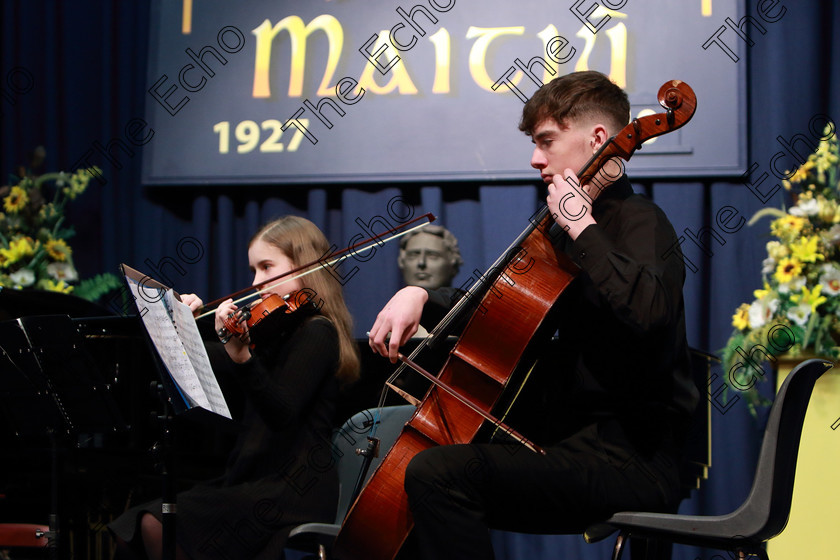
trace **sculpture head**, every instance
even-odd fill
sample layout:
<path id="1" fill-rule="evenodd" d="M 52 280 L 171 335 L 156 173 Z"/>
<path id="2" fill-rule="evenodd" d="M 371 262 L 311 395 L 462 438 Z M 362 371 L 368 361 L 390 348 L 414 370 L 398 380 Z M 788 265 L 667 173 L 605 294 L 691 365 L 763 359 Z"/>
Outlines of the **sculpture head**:
<path id="1" fill-rule="evenodd" d="M 458 245 L 457 239 L 445 228 L 441 226 L 427 226 L 421 229 L 406 235 L 401 239 L 398 263 L 406 285 L 434 289 L 445 286 L 449 286 L 463 263 Z"/>

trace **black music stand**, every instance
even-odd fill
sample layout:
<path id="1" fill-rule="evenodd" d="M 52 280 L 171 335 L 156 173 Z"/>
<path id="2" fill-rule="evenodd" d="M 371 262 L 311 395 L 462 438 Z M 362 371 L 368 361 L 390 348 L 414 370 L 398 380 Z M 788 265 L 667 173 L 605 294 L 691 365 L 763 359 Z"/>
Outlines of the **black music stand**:
<path id="1" fill-rule="evenodd" d="M 49 518 L 48 546 L 51 558 L 59 558 L 58 477 L 58 447 L 60 442 L 69 447 L 99 447 L 109 438 L 128 429 L 115 402 L 90 355 L 84 349 L 84 342 L 69 316 L 64 315 L 25 317 L 0 323 L 0 406 L 10 433 L 17 439 L 27 442 L 49 440 L 52 458 L 51 471 L 51 511 Z"/>
<path id="2" fill-rule="evenodd" d="M 169 287 L 122 263 L 120 268 L 143 322 L 147 341 L 160 375 L 160 382 L 154 385 L 163 410 L 156 418 L 160 421 L 162 437 L 161 461 L 160 465 L 163 483 L 162 509 L 161 513 L 162 521 L 163 560 L 174 560 L 176 547 L 176 524 L 177 512 L 173 452 L 175 435 L 174 430 L 173 414 L 192 421 L 222 427 L 230 428 L 230 419 L 190 401 L 175 381 L 175 372 L 169 370 L 165 356 L 171 357 L 171 349 L 164 348 L 168 329 L 162 333 L 156 329 L 154 319 L 146 323 L 147 316 L 155 316 L 154 311 L 168 306 L 163 302 L 168 291 L 178 300 L 179 295 Z M 171 333 L 180 339 L 182 335 L 173 324 Z M 199 341 L 204 360 L 208 360 L 203 343 Z M 220 392 L 216 378 L 212 375 L 212 382 Z M 200 338 L 196 325 L 193 335 Z M 189 355 L 187 347 L 181 347 Z M 181 325 L 188 331 L 188 325 Z"/>

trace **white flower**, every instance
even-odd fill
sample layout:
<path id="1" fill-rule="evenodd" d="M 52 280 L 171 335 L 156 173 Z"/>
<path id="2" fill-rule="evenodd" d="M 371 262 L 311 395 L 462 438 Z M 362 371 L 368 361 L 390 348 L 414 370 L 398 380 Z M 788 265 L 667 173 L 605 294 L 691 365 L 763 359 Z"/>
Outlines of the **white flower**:
<path id="1" fill-rule="evenodd" d="M 803 302 L 789 309 L 786 315 L 793 322 L 802 327 L 806 325 L 811 313 L 811 307 L 807 302 Z"/>
<path id="2" fill-rule="evenodd" d="M 72 265 L 66 262 L 54 262 L 47 265 L 46 270 L 54 279 L 58 281 L 63 280 L 67 283 L 78 280 L 78 273 Z"/>
<path id="3" fill-rule="evenodd" d="M 797 276 L 788 282 L 779 284 L 778 289 L 779 293 L 786 294 L 793 292 L 797 292 L 801 291 L 802 287 L 806 285 L 806 278 L 803 276 Z"/>
<path id="4" fill-rule="evenodd" d="M 10 273 L 10 278 L 17 286 L 22 287 L 27 287 L 32 285 L 35 281 L 35 274 L 32 270 L 27 268 L 23 268 L 11 274 Z"/>
<path id="5" fill-rule="evenodd" d="M 830 265 L 825 265 L 823 268 L 823 273 L 819 279 L 819 283 L 823 286 L 821 294 L 834 295 L 840 294 L 840 269 L 837 268 Z"/>
<path id="6" fill-rule="evenodd" d="M 835 244 L 840 242 L 840 224 L 834 224 L 829 230 L 820 232 L 820 235 L 825 243 L 830 244 Z"/>
<path id="7" fill-rule="evenodd" d="M 778 307 L 779 301 L 778 299 L 773 299 L 771 300 L 766 297 L 755 301 L 750 305 L 749 312 L 749 323 L 751 328 L 756 329 L 762 327 L 773 315 Z"/>
<path id="8" fill-rule="evenodd" d="M 789 214 L 800 217 L 817 215 L 819 212 L 819 204 L 817 200 L 812 198 L 800 202 L 796 205 L 789 209 Z"/>
<path id="9" fill-rule="evenodd" d="M 761 274 L 770 274 L 774 272 L 776 268 L 776 260 L 772 257 L 768 257 L 762 261 L 762 265 Z"/>
<path id="10" fill-rule="evenodd" d="M 778 241 L 771 241 L 766 244 L 766 249 L 770 257 L 776 260 L 789 256 L 789 251 L 786 246 L 785 246 Z"/>

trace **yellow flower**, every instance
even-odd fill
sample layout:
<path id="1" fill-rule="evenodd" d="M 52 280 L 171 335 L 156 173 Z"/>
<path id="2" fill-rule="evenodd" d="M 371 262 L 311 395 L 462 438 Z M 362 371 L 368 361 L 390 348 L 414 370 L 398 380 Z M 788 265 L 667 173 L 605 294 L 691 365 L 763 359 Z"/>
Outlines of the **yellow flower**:
<path id="1" fill-rule="evenodd" d="M 767 296 L 770 292 L 770 288 L 768 284 L 766 282 L 763 289 L 758 289 L 754 290 L 754 298 L 758 300 L 760 300 Z"/>
<path id="2" fill-rule="evenodd" d="M 39 219 L 45 221 L 49 221 L 57 219 L 60 215 L 60 213 L 52 202 L 50 202 L 41 207 L 39 214 Z"/>
<path id="3" fill-rule="evenodd" d="M 820 219 L 826 222 L 832 222 L 839 206 L 835 200 L 829 200 L 820 194 L 817 198 L 818 206 L 818 215 Z"/>
<path id="4" fill-rule="evenodd" d="M 77 196 L 85 191 L 94 173 L 98 174 L 101 170 L 97 167 L 93 167 L 86 169 L 79 169 L 69 178 L 70 184 L 69 186 L 64 186 L 63 191 L 69 199 L 74 200 Z"/>
<path id="5" fill-rule="evenodd" d="M 4 200 L 4 207 L 7 213 L 16 213 L 25 207 L 29 200 L 27 192 L 21 187 L 16 185 L 12 187 L 9 195 Z"/>
<path id="6" fill-rule="evenodd" d="M 37 243 L 29 243 L 33 240 L 27 237 L 20 237 L 11 241 L 8 249 L 0 248 L 0 255 L 4 260 L 4 267 L 13 264 L 26 257 L 33 255 L 37 247 Z"/>
<path id="7" fill-rule="evenodd" d="M 739 306 L 732 318 L 732 323 L 734 327 L 740 330 L 744 330 L 749 328 L 749 316 L 750 304 L 744 303 Z"/>
<path id="8" fill-rule="evenodd" d="M 807 287 L 803 285 L 801 295 L 792 295 L 790 300 L 796 303 L 804 303 L 810 306 L 812 312 L 816 311 L 816 308 L 828 299 L 824 296 L 819 295 L 822 289 L 822 284 L 817 284 L 812 291 L 809 291 Z"/>
<path id="9" fill-rule="evenodd" d="M 72 252 L 72 250 L 63 239 L 51 239 L 46 242 L 46 251 L 53 260 L 60 262 L 65 262 Z"/>
<path id="10" fill-rule="evenodd" d="M 808 223 L 807 219 L 791 215 L 787 215 L 783 217 L 773 221 L 771 225 L 771 232 L 776 236 L 780 238 L 792 237 L 798 235 L 802 230 L 804 226 Z"/>
<path id="11" fill-rule="evenodd" d="M 775 272 L 775 278 L 780 284 L 789 282 L 801 274 L 802 268 L 801 262 L 794 258 L 784 258 L 779 263 Z"/>
<path id="12" fill-rule="evenodd" d="M 811 236 L 807 238 L 801 238 L 790 244 L 791 253 L 793 258 L 801 262 L 815 262 L 818 260 L 824 260 L 824 255 L 818 251 L 817 245 L 819 240 L 819 236 Z"/>
<path id="13" fill-rule="evenodd" d="M 45 290 L 50 291 L 65 293 L 69 293 L 73 291 L 73 286 L 66 284 L 63 280 L 55 281 L 48 279 L 43 279 L 38 282 L 38 287 Z"/>
<path id="14" fill-rule="evenodd" d="M 807 179 L 809 170 L 815 167 L 814 162 L 809 158 L 804 164 L 799 167 L 789 179 L 789 183 L 799 183 L 806 179 Z"/>

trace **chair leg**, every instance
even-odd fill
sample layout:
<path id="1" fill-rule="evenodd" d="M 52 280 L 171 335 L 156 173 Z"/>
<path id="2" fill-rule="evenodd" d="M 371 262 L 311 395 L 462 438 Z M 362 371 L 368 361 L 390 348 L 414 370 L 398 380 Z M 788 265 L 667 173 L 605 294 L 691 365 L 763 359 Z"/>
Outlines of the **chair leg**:
<path id="1" fill-rule="evenodd" d="M 632 537 L 630 540 L 630 556 L 631 560 L 672 560 L 672 542 L 655 539 L 650 539 L 638 537 Z"/>
<path id="2" fill-rule="evenodd" d="M 327 556 L 325 548 L 322 544 L 319 544 L 318 549 L 318 559 L 321 560 L 327 560 Z"/>
<path id="3" fill-rule="evenodd" d="M 620 560 L 625 545 L 630 536 L 626 531 L 622 530 L 617 537 L 612 557 L 612 560 Z"/>

